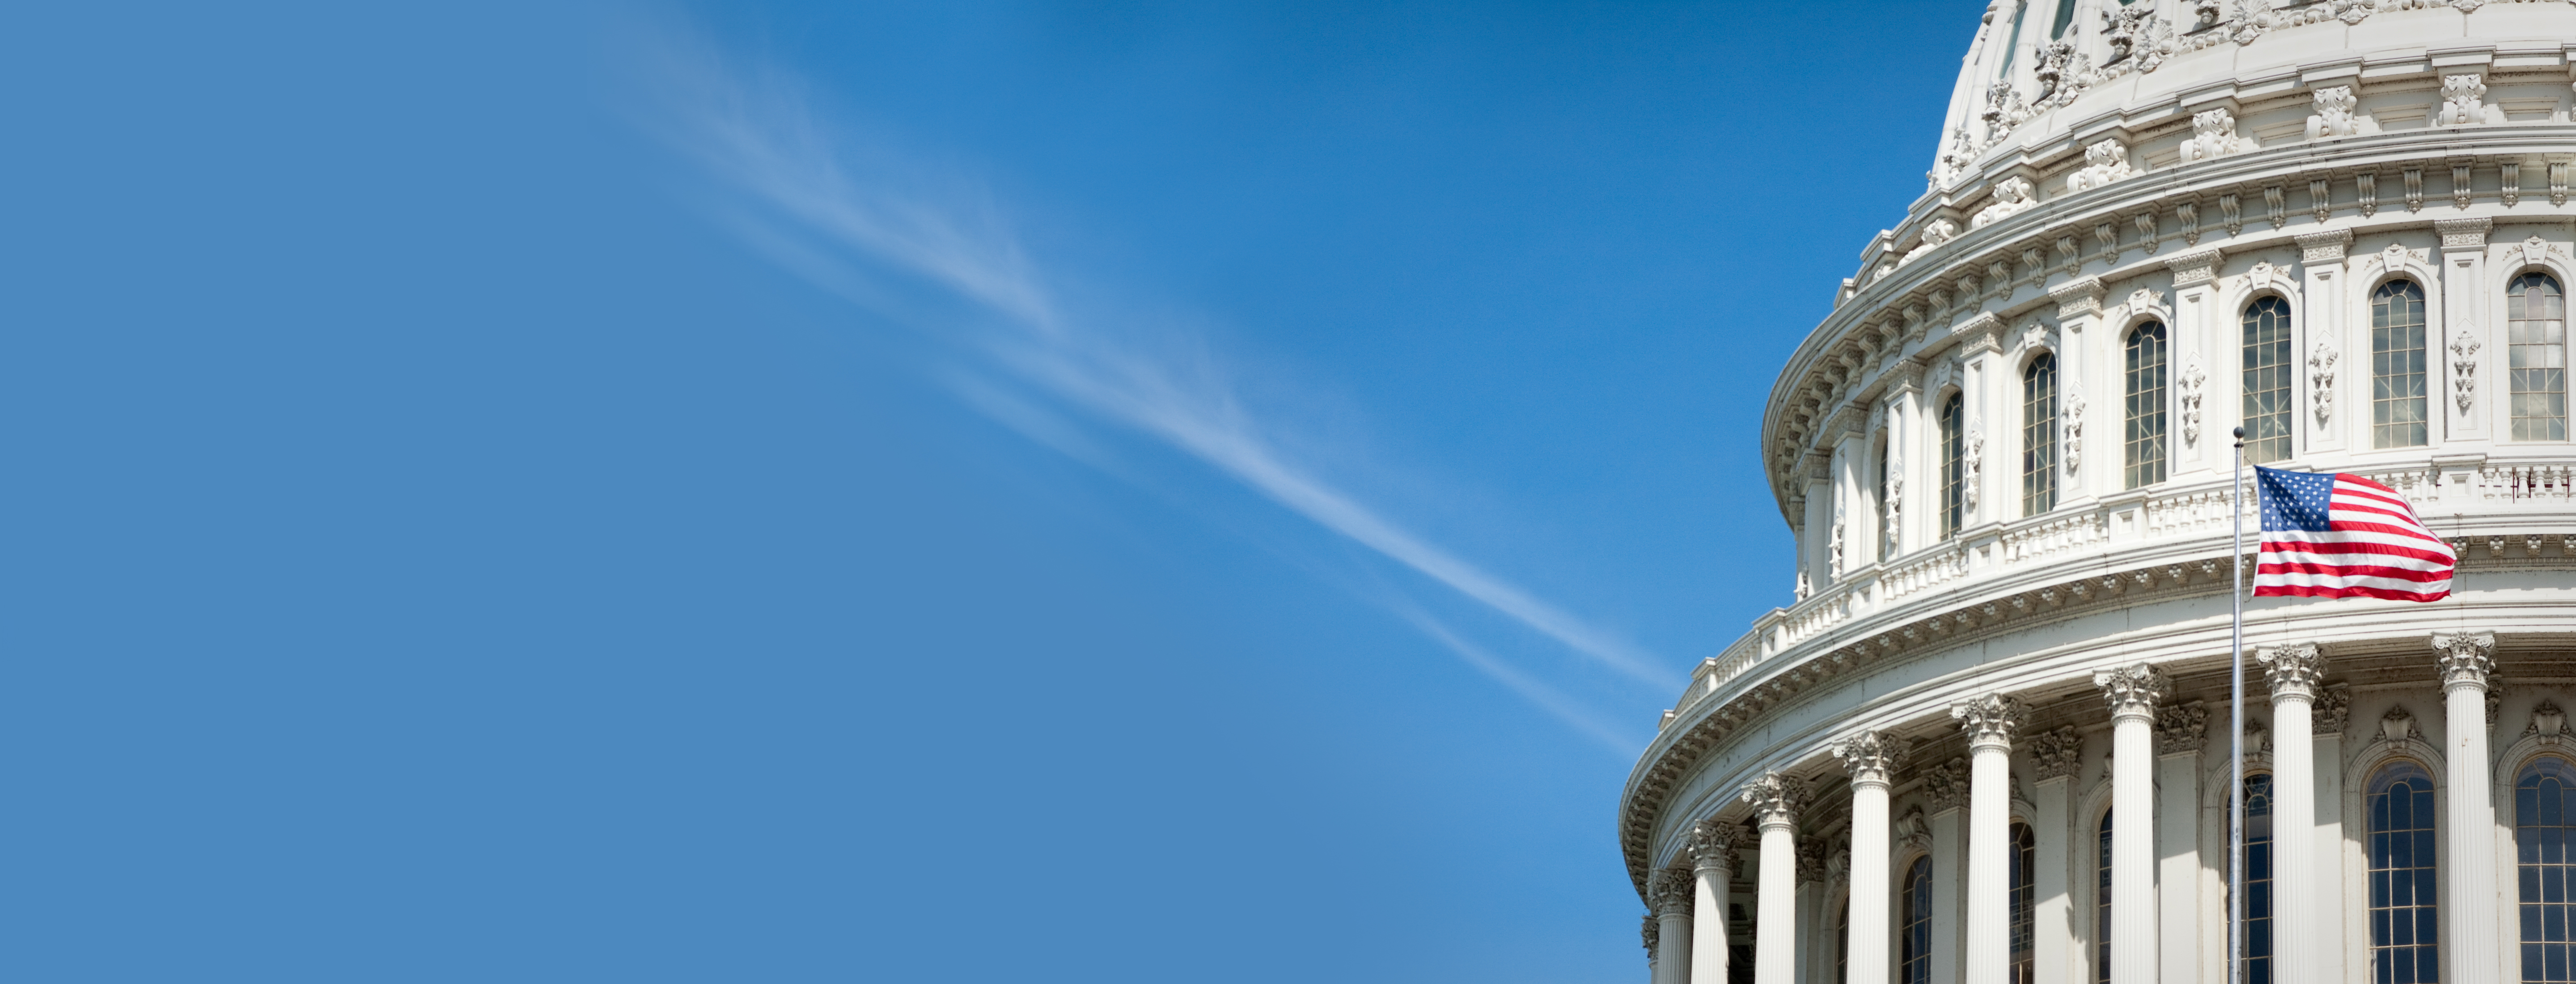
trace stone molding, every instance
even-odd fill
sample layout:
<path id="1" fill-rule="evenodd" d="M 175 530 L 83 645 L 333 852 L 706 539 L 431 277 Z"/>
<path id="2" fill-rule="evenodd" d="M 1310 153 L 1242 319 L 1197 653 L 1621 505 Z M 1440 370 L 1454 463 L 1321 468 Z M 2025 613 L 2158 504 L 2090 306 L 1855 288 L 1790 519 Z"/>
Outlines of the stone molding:
<path id="1" fill-rule="evenodd" d="M 2003 694 L 1988 694 L 1951 706 L 1950 713 L 1968 735 L 1971 748 L 1998 747 L 2009 748 L 2014 734 L 2025 720 L 2026 711 L 2019 701 Z"/>

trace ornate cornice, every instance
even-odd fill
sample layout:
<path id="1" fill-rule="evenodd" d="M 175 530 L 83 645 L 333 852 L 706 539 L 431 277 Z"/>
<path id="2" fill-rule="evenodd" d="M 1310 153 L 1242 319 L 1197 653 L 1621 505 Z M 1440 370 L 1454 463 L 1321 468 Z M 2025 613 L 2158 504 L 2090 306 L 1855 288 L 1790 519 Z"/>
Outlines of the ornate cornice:
<path id="1" fill-rule="evenodd" d="M 2205 746 L 2209 711 L 2203 702 L 2195 701 L 2189 704 L 2166 706 L 2158 709 L 2154 725 L 2159 755 L 2198 754 Z"/>
<path id="2" fill-rule="evenodd" d="M 2152 720 L 2156 705 L 2170 690 L 2170 681 L 2162 672 L 2145 663 L 2137 663 L 2130 666 L 2098 671 L 2094 674 L 2094 684 L 2102 691 L 2114 720 L 2131 717 Z"/>
<path id="3" fill-rule="evenodd" d="M 1798 814 L 1805 806 L 1809 798 L 1804 783 L 1776 771 L 1770 771 L 1747 785 L 1740 794 L 1742 801 L 1753 808 L 1758 824 L 1765 830 L 1775 827 L 1794 828 Z"/>
<path id="4" fill-rule="evenodd" d="M 2493 226 L 2493 219 L 2486 217 L 2435 220 L 2434 225 L 2445 250 L 2462 249 L 2483 249 Z"/>
<path id="5" fill-rule="evenodd" d="M 2222 257 L 2222 252 L 2214 247 L 2180 254 L 2168 258 L 2165 263 L 2173 278 L 2173 286 L 2179 289 L 2211 282 L 2215 279 L 2215 270 Z"/>
<path id="6" fill-rule="evenodd" d="M 2257 661 L 2263 664 L 2274 702 L 2297 700 L 2314 701 L 2318 694 L 2324 666 L 2324 658 L 2319 647 L 2312 642 L 2262 647 L 2257 650 Z"/>
<path id="7" fill-rule="evenodd" d="M 2057 779 L 2072 779 L 2080 768 L 2082 744 L 2081 735 L 2075 727 L 2069 725 L 2034 735 L 2029 743 L 2036 764 L 2035 771 L 2037 782 L 2046 782 Z"/>
<path id="8" fill-rule="evenodd" d="M 2058 305 L 2057 317 L 2063 319 L 2089 314 L 2100 313 L 2102 300 L 2105 294 L 2105 286 L 2099 278 L 2089 276 L 2062 283 L 2049 289 L 2048 294 Z"/>
<path id="9" fill-rule="evenodd" d="M 1894 773 L 1903 767 L 1909 748 L 1891 736 L 1877 731 L 1866 731 L 1832 745 L 1831 753 L 1844 764 L 1854 786 L 1875 785 L 1883 788 L 1891 785 Z"/>
<path id="10" fill-rule="evenodd" d="M 2433 633 L 2430 643 L 2437 653 L 2437 663 L 2445 690 L 2460 686 L 2486 687 L 2494 667 L 2495 636 L 2490 632 L 2464 633 Z"/>
<path id="11" fill-rule="evenodd" d="M 2329 231 L 2296 235 L 2295 241 L 2301 250 L 2302 262 L 2311 263 L 2337 262 L 2344 259 L 2354 236 L 2352 231 L 2348 228 Z"/>
<path id="12" fill-rule="evenodd" d="M 1971 748 L 1995 747 L 2009 749 L 2013 736 L 2025 719 L 2025 710 L 2019 702 L 2006 695 L 1989 694 L 1951 706 L 1951 715 L 1968 735 Z"/>

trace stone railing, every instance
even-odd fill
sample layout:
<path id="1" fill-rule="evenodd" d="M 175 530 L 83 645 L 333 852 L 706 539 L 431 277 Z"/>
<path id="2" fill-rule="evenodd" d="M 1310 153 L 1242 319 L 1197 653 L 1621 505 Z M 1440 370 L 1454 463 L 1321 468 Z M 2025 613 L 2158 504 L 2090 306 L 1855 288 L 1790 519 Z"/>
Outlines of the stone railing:
<path id="1" fill-rule="evenodd" d="M 1755 620 L 1752 631 L 1695 669 L 1690 687 L 1668 720 L 1768 663 L 1828 650 L 1810 643 L 1875 633 L 1983 596 L 2035 590 L 2103 572 L 2125 558 L 2161 565 L 2202 554 L 2224 559 L 2233 525 L 2226 478 L 2062 508 L 2048 514 L 1985 527 L 1880 564 L 1847 571 L 1841 580 L 1789 608 L 1774 610 Z M 2576 459 L 2485 463 L 2474 456 L 2458 461 L 2351 467 L 2347 470 L 2398 490 L 2438 529 L 2462 516 L 2478 536 L 2524 532 L 2528 513 L 2576 513 Z M 2245 550 L 2254 550 L 2261 526 L 2249 471 L 2243 494 Z M 2549 525 L 2576 516 L 2552 516 Z"/>

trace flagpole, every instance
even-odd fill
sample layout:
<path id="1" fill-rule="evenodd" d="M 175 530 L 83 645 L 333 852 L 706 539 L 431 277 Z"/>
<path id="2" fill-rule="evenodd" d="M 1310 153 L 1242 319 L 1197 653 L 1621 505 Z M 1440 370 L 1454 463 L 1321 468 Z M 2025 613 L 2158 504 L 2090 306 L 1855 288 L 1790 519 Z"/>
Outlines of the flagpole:
<path id="1" fill-rule="evenodd" d="M 2244 726 L 2243 557 L 2242 473 L 2245 429 L 2239 426 L 2233 430 L 2235 452 L 2230 500 L 2233 523 L 2231 569 L 2233 578 L 2231 639 L 2232 769 L 2229 816 L 2230 885 L 2228 919 L 2228 984 L 2242 984 L 2244 936 L 2245 880 Z"/>

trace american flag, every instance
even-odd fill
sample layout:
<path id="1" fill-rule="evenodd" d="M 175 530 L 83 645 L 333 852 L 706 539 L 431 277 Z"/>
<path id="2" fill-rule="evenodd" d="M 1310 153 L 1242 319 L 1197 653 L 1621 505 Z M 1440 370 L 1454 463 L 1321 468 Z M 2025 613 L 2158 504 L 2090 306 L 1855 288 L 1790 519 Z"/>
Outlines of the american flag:
<path id="1" fill-rule="evenodd" d="M 2402 495 L 2381 484 L 2349 473 L 2320 474 L 2256 467 L 2262 533 L 2254 591 L 2255 596 L 2362 597 L 2428 602 L 2448 597 L 2457 557 L 2450 545 L 2424 527 Z"/>

